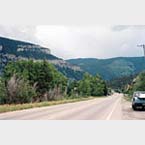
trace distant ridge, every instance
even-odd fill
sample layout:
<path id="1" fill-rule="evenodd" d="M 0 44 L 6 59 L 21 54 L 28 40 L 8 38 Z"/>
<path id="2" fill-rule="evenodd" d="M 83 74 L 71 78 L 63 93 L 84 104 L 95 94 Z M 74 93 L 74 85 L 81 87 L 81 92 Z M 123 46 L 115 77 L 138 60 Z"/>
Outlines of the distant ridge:
<path id="1" fill-rule="evenodd" d="M 87 72 L 88 72 L 93 75 L 95 75 L 97 73 L 101 75 L 104 79 L 109 80 L 113 79 L 114 78 L 118 78 L 120 77 L 133 75 L 145 70 L 145 61 L 144 57 L 115 57 L 117 58 L 100 59 L 90 58 L 86 58 L 70 59 L 66 61 L 72 64 L 77 65 L 82 69 Z"/>

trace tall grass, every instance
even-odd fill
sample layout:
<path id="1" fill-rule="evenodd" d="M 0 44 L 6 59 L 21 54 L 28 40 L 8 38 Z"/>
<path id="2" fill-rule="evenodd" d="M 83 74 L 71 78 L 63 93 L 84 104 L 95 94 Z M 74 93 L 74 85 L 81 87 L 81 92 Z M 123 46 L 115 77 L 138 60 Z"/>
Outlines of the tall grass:
<path id="1" fill-rule="evenodd" d="M 78 101 L 82 101 L 89 100 L 94 98 L 96 97 L 90 97 L 86 98 L 82 98 L 66 99 L 54 101 L 41 102 L 37 103 L 32 103 L 20 104 L 14 105 L 16 104 L 7 105 L 9 104 L 5 105 L 0 105 L 0 113 L 12 111 L 27 109 L 39 107 L 42 107 L 55 105 L 67 103 L 77 102 Z"/>

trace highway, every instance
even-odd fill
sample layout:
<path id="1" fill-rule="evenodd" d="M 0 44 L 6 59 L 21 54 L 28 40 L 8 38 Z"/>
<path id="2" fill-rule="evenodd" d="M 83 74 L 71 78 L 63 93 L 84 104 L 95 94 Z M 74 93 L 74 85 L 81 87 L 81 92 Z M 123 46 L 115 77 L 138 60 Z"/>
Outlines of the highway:
<path id="1" fill-rule="evenodd" d="M 72 103 L 58 105 L 46 107 L 37 108 L 29 109 L 18 111 L 4 113 L 0 114 L 0 120 L 121 120 L 122 118 L 122 114 L 121 99 L 123 95 L 121 94 L 113 94 L 112 96 L 106 97 L 101 97 L 86 101 L 84 101 Z"/>

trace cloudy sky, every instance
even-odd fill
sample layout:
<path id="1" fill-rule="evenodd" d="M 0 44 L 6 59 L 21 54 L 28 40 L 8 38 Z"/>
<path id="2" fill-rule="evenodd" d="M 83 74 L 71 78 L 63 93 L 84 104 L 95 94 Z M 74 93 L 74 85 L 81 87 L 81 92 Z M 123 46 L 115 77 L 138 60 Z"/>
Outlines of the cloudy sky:
<path id="1" fill-rule="evenodd" d="M 2 36 L 30 42 L 34 43 L 50 48 L 52 54 L 65 59 L 76 58 L 84 58 L 88 57 L 99 58 L 107 58 L 123 56 L 142 56 L 143 52 L 141 48 L 137 47 L 137 44 L 140 44 L 145 43 L 145 26 L 130 26 L 119 25 L 113 26 L 100 26 L 102 25 L 94 26 L 58 26 L 53 25 L 31 26 L 6 26 L 0 25 L 0 36 Z"/>

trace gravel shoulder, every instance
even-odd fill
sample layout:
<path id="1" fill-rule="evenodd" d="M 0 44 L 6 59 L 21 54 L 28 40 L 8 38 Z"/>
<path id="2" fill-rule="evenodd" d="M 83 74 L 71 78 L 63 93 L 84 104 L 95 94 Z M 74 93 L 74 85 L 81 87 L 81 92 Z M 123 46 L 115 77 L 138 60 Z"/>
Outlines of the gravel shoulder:
<path id="1" fill-rule="evenodd" d="M 122 101 L 122 115 L 123 113 L 122 118 L 124 120 L 145 120 L 145 110 L 142 110 L 134 111 L 131 106 L 131 102 L 126 100 L 123 98 Z"/>

